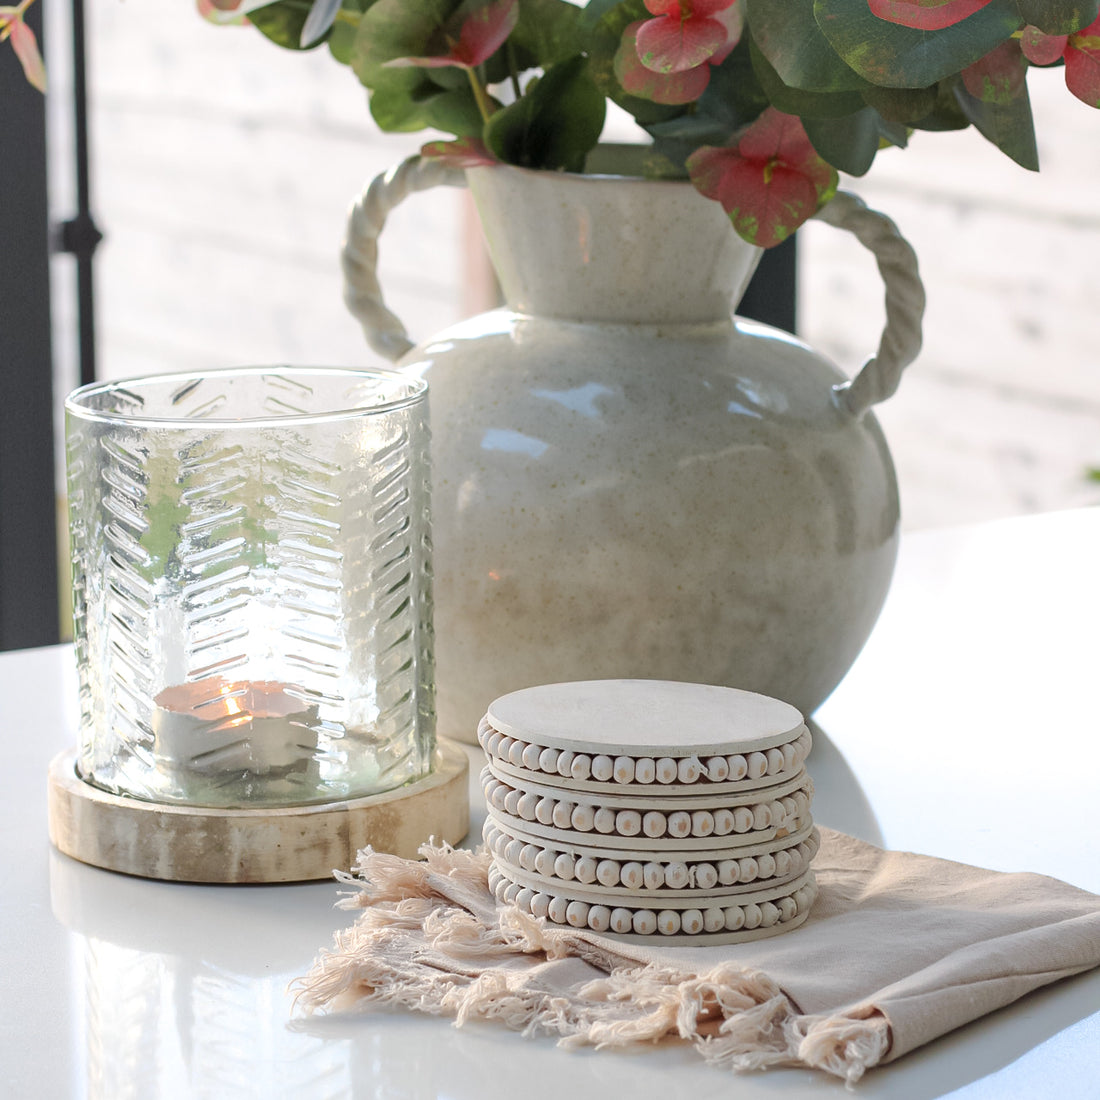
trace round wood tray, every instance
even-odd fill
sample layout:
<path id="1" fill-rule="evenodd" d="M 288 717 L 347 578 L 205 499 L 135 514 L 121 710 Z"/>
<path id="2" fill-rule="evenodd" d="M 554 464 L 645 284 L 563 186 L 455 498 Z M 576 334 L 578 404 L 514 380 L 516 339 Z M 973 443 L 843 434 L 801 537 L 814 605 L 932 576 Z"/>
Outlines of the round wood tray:
<path id="1" fill-rule="evenodd" d="M 71 857 L 102 868 L 155 879 L 210 883 L 265 883 L 305 881 L 330 878 L 334 870 L 351 868 L 360 849 L 368 846 L 406 858 L 416 858 L 419 846 L 431 839 L 456 844 L 468 834 L 468 756 L 459 746 L 440 740 L 433 772 L 420 781 L 378 795 L 339 802 L 275 808 L 226 809 L 148 802 L 110 794 L 82 780 L 77 772 L 75 748 L 60 754 L 51 762 L 48 781 L 49 834 L 58 849 Z"/>

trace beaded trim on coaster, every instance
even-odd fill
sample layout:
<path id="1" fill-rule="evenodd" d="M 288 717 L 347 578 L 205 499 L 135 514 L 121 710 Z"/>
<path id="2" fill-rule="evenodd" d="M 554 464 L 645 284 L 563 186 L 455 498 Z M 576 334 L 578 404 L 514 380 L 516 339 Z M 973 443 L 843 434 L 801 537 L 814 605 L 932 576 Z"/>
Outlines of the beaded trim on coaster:
<path id="1" fill-rule="evenodd" d="M 625 889 L 636 893 L 644 891 L 704 891 L 757 884 L 761 887 L 790 880 L 807 870 L 819 847 L 819 834 L 812 826 L 801 832 L 797 841 L 770 851 L 760 851 L 738 857 L 729 851 L 716 852 L 711 859 L 653 859 L 637 858 L 641 853 L 598 854 L 579 853 L 556 847 L 546 847 L 511 835 L 491 818 L 483 826 L 483 838 L 496 861 L 549 880 L 548 885 L 575 883 L 585 886 Z"/>
<path id="2" fill-rule="evenodd" d="M 808 815 L 813 795 L 812 781 L 803 771 L 788 783 L 761 793 L 773 796 L 759 801 L 737 799 L 744 804 L 716 805 L 694 798 L 685 808 L 685 799 L 636 799 L 636 808 L 623 798 L 602 805 L 580 797 L 564 798 L 561 789 L 513 786 L 498 777 L 489 764 L 480 775 L 487 805 L 496 813 L 549 828 L 630 838 L 643 837 L 653 840 L 719 837 L 778 828 Z"/>
<path id="3" fill-rule="evenodd" d="M 494 863 L 489 872 L 489 886 L 500 903 L 514 903 L 534 916 L 547 919 L 556 924 L 603 933 L 656 938 L 679 936 L 722 939 L 726 942 L 778 934 L 796 926 L 806 919 L 817 895 L 816 881 L 812 871 L 807 871 L 789 891 L 781 887 L 770 899 L 727 905 L 672 904 L 658 909 L 645 906 L 646 899 L 623 897 L 626 904 L 614 905 L 594 904 L 560 893 L 545 892 L 514 881 Z"/>
<path id="4" fill-rule="evenodd" d="M 528 773 L 532 779 L 555 785 L 562 780 L 596 789 L 603 785 L 618 787 L 655 785 L 660 788 L 708 787 L 720 785 L 736 785 L 746 788 L 781 781 L 801 769 L 812 747 L 812 736 L 804 725 L 796 738 L 780 746 L 742 754 L 716 755 L 702 758 L 697 755 L 654 757 L 594 754 L 545 747 L 511 737 L 494 729 L 486 716 L 479 723 L 478 740 L 490 760 L 511 772 Z"/>

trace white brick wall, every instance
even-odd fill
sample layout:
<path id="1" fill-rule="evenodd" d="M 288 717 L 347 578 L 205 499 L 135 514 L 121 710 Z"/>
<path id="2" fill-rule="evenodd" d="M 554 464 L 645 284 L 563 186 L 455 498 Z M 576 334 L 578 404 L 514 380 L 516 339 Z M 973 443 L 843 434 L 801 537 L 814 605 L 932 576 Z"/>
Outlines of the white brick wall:
<path id="1" fill-rule="evenodd" d="M 100 374 L 110 378 L 153 370 L 258 362 L 357 364 L 375 361 L 342 304 L 336 257 L 347 206 L 366 181 L 419 146 L 422 135 L 382 135 L 369 123 L 363 90 L 321 50 L 305 58 L 278 50 L 250 29 L 210 27 L 182 0 L 98 0 L 89 6 L 95 214 L 107 235 L 98 259 Z M 1045 172 L 1037 178 L 1015 167 L 973 133 L 916 135 L 908 152 L 886 151 L 854 189 L 897 221 L 918 250 L 929 291 L 925 351 L 881 416 L 898 461 L 907 526 L 928 526 L 1059 507 L 1100 499 L 1100 490 L 1084 481 L 1085 466 L 1100 463 L 1100 343 L 1094 335 L 1098 300 L 1100 114 L 1072 100 L 1053 72 L 1032 81 Z M 461 195 L 443 190 L 399 210 L 383 237 L 383 276 L 393 305 L 416 337 L 438 330 L 461 314 Z M 876 344 L 881 295 L 872 262 L 828 227 L 812 226 L 804 235 L 801 297 L 804 336 L 852 369 Z"/>
<path id="2" fill-rule="evenodd" d="M 914 135 L 908 151 L 885 150 L 865 178 L 845 182 L 872 206 L 893 217 L 917 251 L 928 294 L 924 349 L 894 397 L 878 410 L 898 465 L 905 525 L 924 527 L 1100 502 L 1100 487 L 1085 480 L 1086 468 L 1100 465 L 1100 339 L 1095 335 L 1100 285 L 1095 259 L 1100 245 L 1100 113 L 1075 100 L 1065 89 L 1060 71 L 1034 71 L 1029 81 L 1040 144 L 1041 174 L 1029 173 L 1010 162 L 974 131 Z M 854 367 L 875 347 L 882 314 L 877 272 L 860 248 L 823 226 L 811 225 L 805 233 L 800 288 L 804 337 L 845 365 Z"/>

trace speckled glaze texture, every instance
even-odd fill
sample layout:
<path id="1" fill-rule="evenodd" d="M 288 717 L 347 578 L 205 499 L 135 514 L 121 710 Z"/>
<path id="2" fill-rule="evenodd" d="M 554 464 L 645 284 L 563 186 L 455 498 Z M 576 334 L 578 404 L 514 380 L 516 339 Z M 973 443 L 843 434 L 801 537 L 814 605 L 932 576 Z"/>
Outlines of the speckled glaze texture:
<path id="1" fill-rule="evenodd" d="M 400 366 L 429 380 L 431 394 L 439 727 L 442 735 L 473 741 L 488 703 L 502 694 L 536 683 L 603 678 L 659 678 L 741 687 L 782 699 L 810 714 L 839 682 L 867 638 L 885 596 L 896 555 L 899 514 L 895 471 L 874 415 L 852 416 L 833 389 L 847 377 L 838 368 L 787 334 L 729 316 L 760 255 L 734 235 L 719 206 L 702 198 L 687 184 L 557 175 L 480 167 L 467 173 L 509 306 L 461 323 L 404 356 Z"/>

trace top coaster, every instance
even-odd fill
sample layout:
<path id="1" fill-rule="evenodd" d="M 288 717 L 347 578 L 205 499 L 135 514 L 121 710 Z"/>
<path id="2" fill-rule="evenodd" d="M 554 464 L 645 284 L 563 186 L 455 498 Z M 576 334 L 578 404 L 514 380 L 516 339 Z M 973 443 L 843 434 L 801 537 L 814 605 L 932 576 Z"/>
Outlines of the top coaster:
<path id="1" fill-rule="evenodd" d="M 656 680 L 606 680 L 552 684 L 523 689 L 498 698 L 489 706 L 487 718 L 494 729 L 514 738 L 553 748 L 617 755 L 644 754 L 673 757 L 747 752 L 779 746 L 799 737 L 804 719 L 795 707 L 764 695 L 725 687 Z"/>

